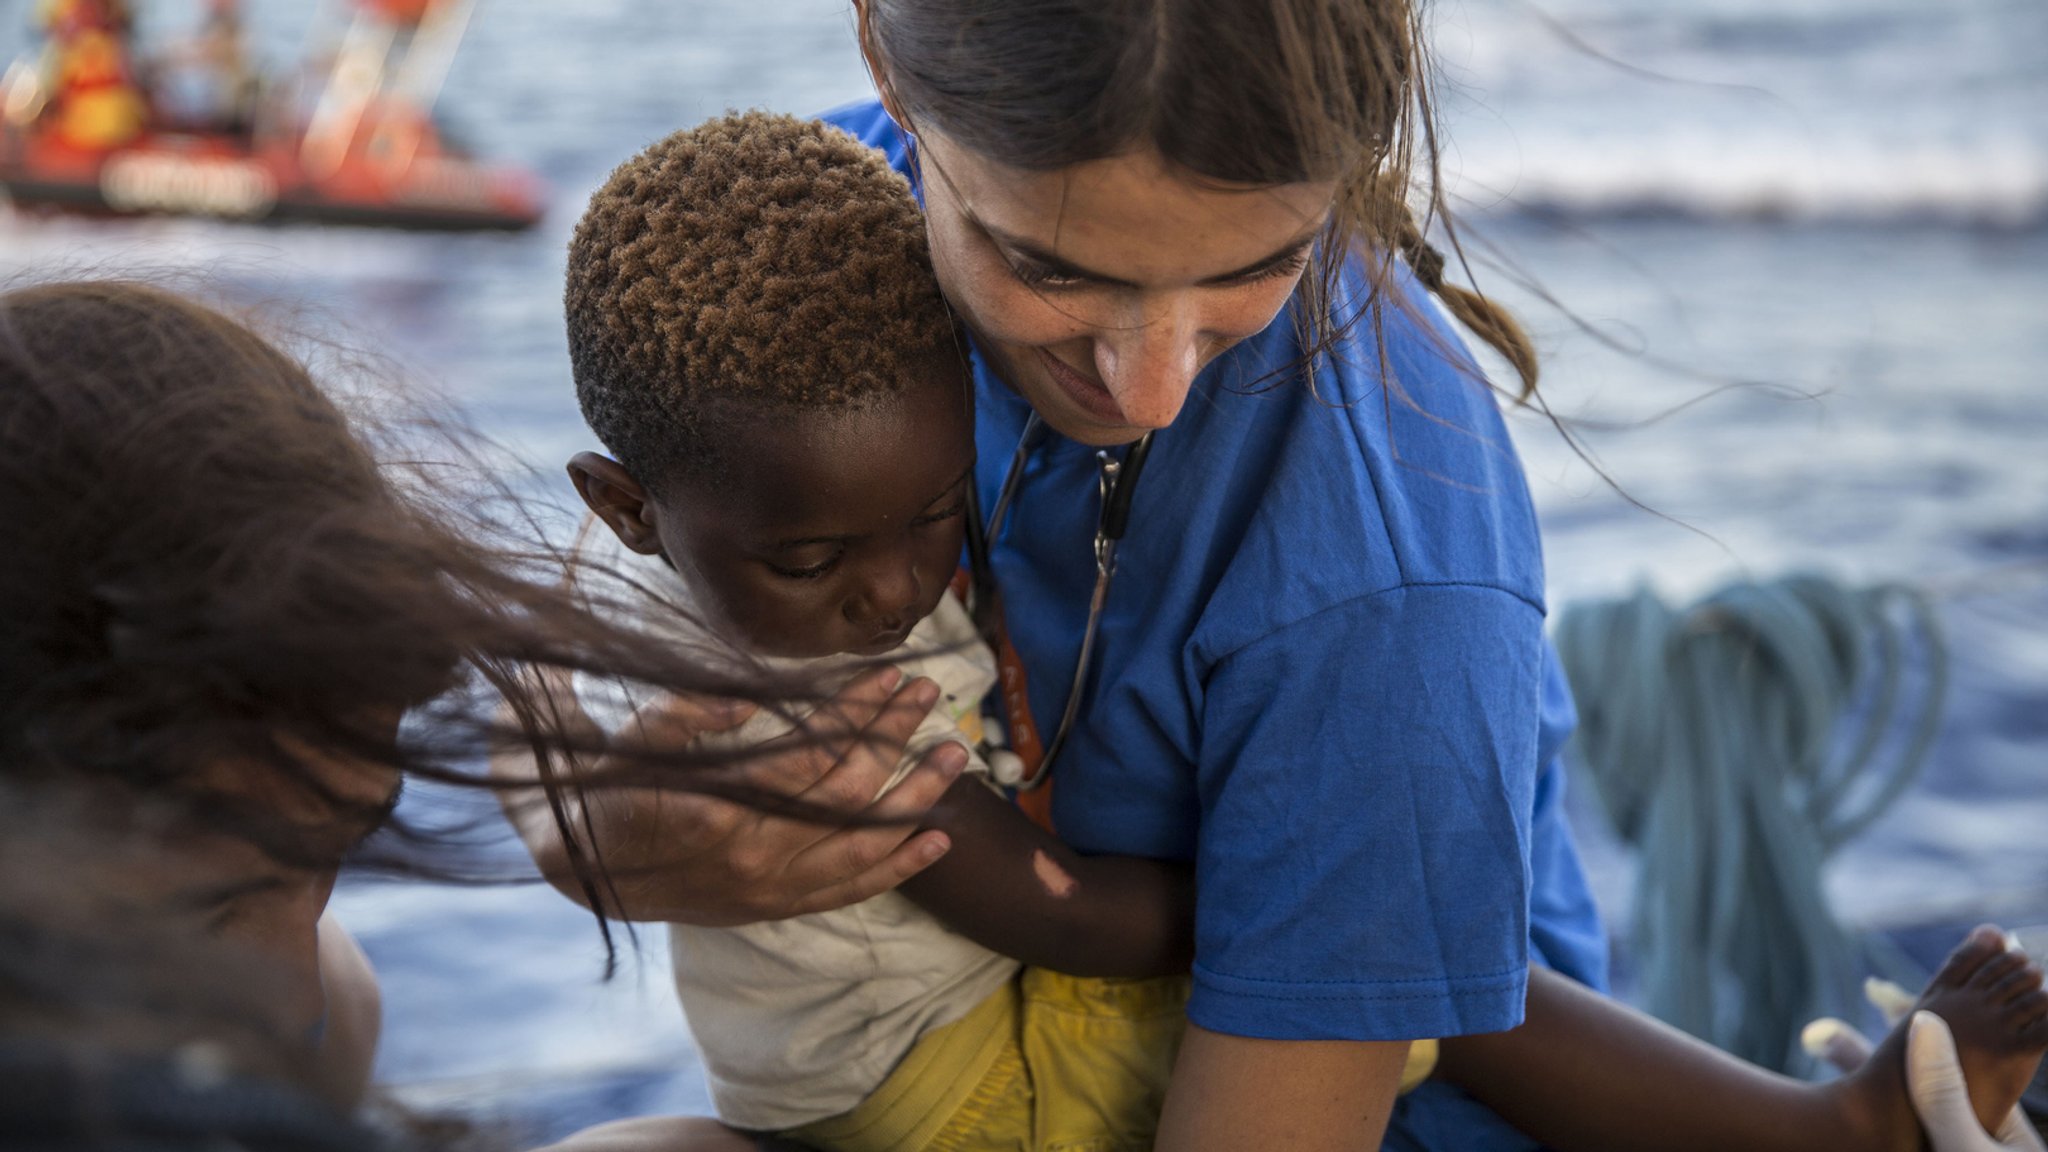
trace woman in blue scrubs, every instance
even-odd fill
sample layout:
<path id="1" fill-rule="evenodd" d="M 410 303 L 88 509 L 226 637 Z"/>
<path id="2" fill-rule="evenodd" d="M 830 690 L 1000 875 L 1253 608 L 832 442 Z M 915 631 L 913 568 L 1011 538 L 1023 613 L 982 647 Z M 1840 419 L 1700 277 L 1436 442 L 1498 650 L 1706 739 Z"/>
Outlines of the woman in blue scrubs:
<path id="1" fill-rule="evenodd" d="M 1395 1146 L 1466 1150 L 1530 1146 L 1495 1116 L 1444 1084 L 1393 1101 L 1409 1041 L 1510 1029 L 1521 1021 L 1531 963 L 1599 988 L 1605 942 L 1561 814 L 1557 750 L 1573 722 L 1570 701 L 1543 629 L 1542 566 L 1533 511 L 1493 393 L 1443 316 L 1446 307 L 1534 383 L 1534 355 L 1506 314 L 1452 285 L 1409 212 L 1410 170 L 1432 170 L 1416 11 L 1404 0 L 856 0 L 861 43 L 882 99 L 826 117 L 887 154 L 922 193 L 939 281 L 975 338 L 980 501 L 990 513 L 990 565 L 1029 690 L 1027 727 L 1058 748 L 1050 804 L 1058 832 L 1079 850 L 1189 861 L 1198 878 L 1197 957 L 1188 1031 L 1158 1137 L 1170 1149 Z M 861 826 L 856 837 L 691 800 L 656 813 L 652 800 L 627 798 L 594 810 L 606 861 L 637 879 L 608 911 L 631 918 L 729 925 L 850 903 L 891 886 L 945 850 L 944 834 Z M 1098 579 L 1099 478 L 1154 433 L 1083 678 L 1076 677 Z M 876 797 L 890 758 L 854 755 L 760 780 L 817 797 Z M 930 762 L 864 816 L 913 820 L 947 780 Z M 915 703 L 883 683 L 858 685 L 839 702 L 855 725 Z M 563 845 L 543 835 L 532 845 L 546 873 L 563 876 Z M 678 728 L 717 726 L 679 703 Z"/>
<path id="2" fill-rule="evenodd" d="M 882 99 L 825 117 L 888 154 L 922 191 L 939 279 L 975 336 L 981 500 L 995 506 L 1033 413 L 1050 430 L 1024 454 L 990 557 L 1042 734 L 1060 729 L 1095 584 L 1100 460 L 1154 431 L 1079 706 L 1053 774 L 1052 813 L 1061 835 L 1081 850 L 1191 860 L 1198 874 L 1198 935 L 1191 1026 L 1160 1132 L 1162 1147 L 1360 1147 L 1390 1125 L 1395 1145 L 1469 1149 L 1526 1143 L 1454 1090 L 1436 1085 L 1392 1107 L 1407 1040 L 1505 1030 L 1519 1023 L 1531 961 L 1599 987 L 1605 943 L 1560 811 L 1559 747 L 1573 721 L 1570 701 L 1543 629 L 1542 566 L 1532 506 L 1491 390 L 1438 310 L 1446 304 L 1533 380 L 1533 357 L 1511 320 L 1450 287 L 1404 206 L 1421 97 L 1414 13 L 1400 0 L 1177 4 L 1130 0 L 993 6 L 946 0 L 864 0 L 859 34 Z"/>

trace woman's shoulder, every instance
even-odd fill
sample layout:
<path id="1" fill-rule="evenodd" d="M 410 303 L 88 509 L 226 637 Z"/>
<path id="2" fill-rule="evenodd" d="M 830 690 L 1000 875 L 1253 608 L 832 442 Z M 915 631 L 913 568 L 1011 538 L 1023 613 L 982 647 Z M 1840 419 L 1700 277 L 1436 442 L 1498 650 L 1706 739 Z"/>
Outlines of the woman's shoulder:
<path id="1" fill-rule="evenodd" d="M 870 98 L 842 105 L 818 114 L 816 120 L 840 129 L 862 143 L 883 153 L 893 168 L 902 173 L 908 174 L 907 142 L 903 133 L 877 99 Z"/>
<path id="2" fill-rule="evenodd" d="M 1229 613 L 1239 627 L 1283 628 L 1338 604 L 1403 588 L 1467 586 L 1520 598 L 1540 613 L 1543 603 L 1542 563 L 1535 518 L 1521 466 L 1491 386 L 1432 301 L 1411 284 L 1399 286 L 1412 294 L 1363 317 L 1329 347 L 1307 358 L 1288 316 L 1232 353 L 1191 402 L 1197 421 L 1189 453 L 1230 462 L 1207 481 L 1234 526 L 1218 523 L 1228 554 L 1214 556 L 1217 601 L 1261 604 L 1259 613 Z"/>

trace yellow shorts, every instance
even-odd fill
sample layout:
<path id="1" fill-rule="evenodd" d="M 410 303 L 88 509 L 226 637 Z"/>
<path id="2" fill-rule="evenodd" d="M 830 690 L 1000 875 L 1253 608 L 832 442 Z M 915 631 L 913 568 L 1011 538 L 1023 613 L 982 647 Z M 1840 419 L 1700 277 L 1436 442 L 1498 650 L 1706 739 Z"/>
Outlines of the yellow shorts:
<path id="1" fill-rule="evenodd" d="M 927 1034 L 877 1089 L 853 1111 L 787 1132 L 789 1138 L 827 1152 L 1140 1152 L 1151 1148 L 1182 1033 L 1190 981 L 1186 976 L 1144 980 L 1078 978 L 1031 967 L 960 1020 Z M 1412 1044 L 1401 1087 L 1404 1092 L 1421 1082 L 1435 1066 L 1436 1041 Z"/>

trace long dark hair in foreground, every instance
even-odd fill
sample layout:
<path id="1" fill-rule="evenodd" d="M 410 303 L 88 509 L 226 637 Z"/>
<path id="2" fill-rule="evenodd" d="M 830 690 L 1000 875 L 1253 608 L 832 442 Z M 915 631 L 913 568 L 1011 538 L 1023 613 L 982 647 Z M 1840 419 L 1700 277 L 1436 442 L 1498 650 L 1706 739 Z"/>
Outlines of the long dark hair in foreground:
<path id="1" fill-rule="evenodd" d="M 536 750 L 558 820 L 570 820 L 567 787 L 586 783 L 603 740 L 586 725 L 559 723 L 535 673 L 589 672 L 669 691 L 761 696 L 639 628 L 624 600 L 564 587 L 562 556 L 541 545 L 529 509 L 492 475 L 460 427 L 427 418 L 402 427 L 344 413 L 300 363 L 228 315 L 152 286 L 117 281 L 30 285 L 0 295 L 0 556 L 0 779 L 100 779 L 178 805 L 198 824 L 250 838 L 283 862 L 330 867 L 359 837 L 326 832 L 373 825 L 387 800 L 345 793 L 318 764 L 368 764 L 458 786 L 499 787 L 480 769 L 484 753 L 516 744 Z M 649 749 L 607 762 L 615 783 L 748 795 L 687 749 Z M 376 843 L 411 848 L 409 872 L 435 837 L 399 826 Z M 603 870 L 583 859 L 578 874 L 595 908 Z"/>

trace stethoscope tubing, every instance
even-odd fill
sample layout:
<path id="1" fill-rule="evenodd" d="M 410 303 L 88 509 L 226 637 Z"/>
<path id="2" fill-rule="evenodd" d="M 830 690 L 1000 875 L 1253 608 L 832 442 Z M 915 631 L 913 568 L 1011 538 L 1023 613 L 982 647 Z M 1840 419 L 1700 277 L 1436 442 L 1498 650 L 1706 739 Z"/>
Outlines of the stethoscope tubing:
<path id="1" fill-rule="evenodd" d="M 1128 528 L 1137 485 L 1150 452 L 1155 433 L 1147 432 L 1118 459 L 1106 449 L 1098 450 L 1100 509 L 1093 545 L 1096 573 L 1073 680 L 1060 720 L 1035 773 L 1014 785 L 1018 791 L 1029 791 L 1044 784 L 1075 723 L 1092 667 L 1096 643 L 1115 571 L 1118 547 Z M 987 603 L 993 586 L 989 554 L 1013 506 L 1028 458 L 1044 435 L 1047 427 L 1035 411 L 1027 420 L 984 530 L 976 532 L 968 545 L 979 601 Z"/>

